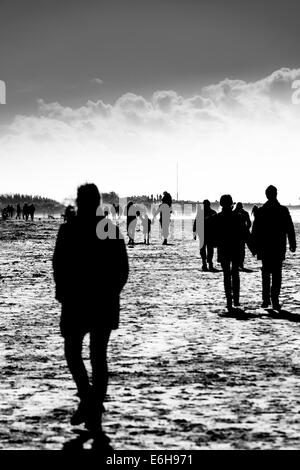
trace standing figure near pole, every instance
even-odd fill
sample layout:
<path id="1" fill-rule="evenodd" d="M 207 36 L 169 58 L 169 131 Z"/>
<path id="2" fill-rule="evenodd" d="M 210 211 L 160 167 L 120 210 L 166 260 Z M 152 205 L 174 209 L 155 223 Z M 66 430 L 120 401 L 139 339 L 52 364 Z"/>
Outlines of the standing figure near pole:
<path id="1" fill-rule="evenodd" d="M 172 206 L 172 198 L 169 192 L 164 191 L 163 196 L 161 200 L 162 202 L 154 213 L 153 216 L 153 223 L 155 219 L 155 218 L 159 213 L 160 215 L 160 226 L 163 238 L 163 245 L 168 245 L 169 229 L 171 220 Z"/>

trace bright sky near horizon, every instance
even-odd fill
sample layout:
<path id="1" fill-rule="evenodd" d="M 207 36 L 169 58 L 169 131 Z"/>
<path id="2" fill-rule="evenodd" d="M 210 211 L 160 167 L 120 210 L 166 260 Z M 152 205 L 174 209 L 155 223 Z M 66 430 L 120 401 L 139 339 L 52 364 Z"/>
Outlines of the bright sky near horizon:
<path id="1" fill-rule="evenodd" d="M 234 200 L 264 201 L 264 190 L 270 183 L 278 186 L 280 200 L 285 203 L 299 203 L 299 174 L 300 137 L 299 128 L 300 106 L 291 102 L 298 90 L 291 87 L 300 79 L 300 36 L 299 21 L 300 5 L 298 0 L 198 0 L 19 0 L 2 0 L 0 8 L 0 80 L 5 81 L 7 89 L 6 104 L 0 104 L 0 193 L 18 192 L 39 194 L 61 200 L 75 193 L 77 185 L 87 181 L 94 181 L 102 191 L 114 190 L 121 195 L 161 193 L 166 190 L 176 197 L 176 166 L 179 165 L 179 197 L 186 199 L 219 199 L 222 193 L 231 193 Z"/>

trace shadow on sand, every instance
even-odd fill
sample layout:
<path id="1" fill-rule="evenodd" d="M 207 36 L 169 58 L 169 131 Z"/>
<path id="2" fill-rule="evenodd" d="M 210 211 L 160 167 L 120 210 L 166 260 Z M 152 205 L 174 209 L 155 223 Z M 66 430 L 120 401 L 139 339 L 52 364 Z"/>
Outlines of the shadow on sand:
<path id="1" fill-rule="evenodd" d="M 234 318 L 238 320 L 245 320 L 262 318 L 276 320 L 284 320 L 296 323 L 300 323 L 300 315 L 292 313 L 286 310 L 277 311 L 272 309 L 265 309 L 265 313 L 255 313 L 255 314 L 247 312 L 240 308 L 233 308 L 229 311 L 226 311 L 220 314 L 219 313 L 219 317 L 230 318 Z"/>
<path id="2" fill-rule="evenodd" d="M 285 320 L 296 323 L 300 322 L 300 315 L 296 314 L 294 314 L 286 310 L 281 309 L 283 310 L 278 311 L 271 309 L 266 309 L 266 310 L 268 313 L 267 317 L 274 319 Z"/>
<path id="3" fill-rule="evenodd" d="M 87 430 L 74 429 L 74 433 L 78 436 L 65 442 L 62 450 L 65 451 L 77 452 L 90 450 L 91 451 L 96 452 L 102 455 L 109 455 L 114 451 L 110 444 L 110 439 L 103 433 L 96 435 Z M 91 441 L 91 445 L 90 449 L 85 449 L 84 445 L 89 441 Z"/>
<path id="4" fill-rule="evenodd" d="M 240 308 L 233 308 L 229 311 L 224 312 L 218 315 L 221 317 L 232 318 L 234 318 L 238 320 L 248 320 L 253 318 L 257 318 L 257 315 L 252 314 Z"/>

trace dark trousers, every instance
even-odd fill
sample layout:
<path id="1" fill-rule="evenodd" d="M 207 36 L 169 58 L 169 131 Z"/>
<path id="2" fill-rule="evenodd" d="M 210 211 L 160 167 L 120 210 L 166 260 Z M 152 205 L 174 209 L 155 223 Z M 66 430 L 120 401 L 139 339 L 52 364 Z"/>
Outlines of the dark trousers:
<path id="1" fill-rule="evenodd" d="M 203 246 L 200 250 L 200 254 L 202 261 L 203 265 L 206 265 L 207 261 L 209 265 L 211 265 L 213 261 L 214 249 L 213 245 L 209 243 L 207 243 L 203 245 Z"/>
<path id="2" fill-rule="evenodd" d="M 270 302 L 270 297 L 273 304 L 278 304 L 281 287 L 282 279 L 282 261 L 266 260 L 262 259 L 262 293 L 263 301 Z"/>
<path id="3" fill-rule="evenodd" d="M 235 304 L 239 303 L 240 288 L 239 265 L 239 261 L 223 260 L 221 264 L 222 265 L 224 280 L 224 284 L 225 294 L 227 301 L 227 305 L 230 306 L 232 305 L 232 297 Z"/>
<path id="4" fill-rule="evenodd" d="M 107 348 L 111 330 L 107 328 L 99 329 L 90 332 L 90 358 L 92 369 L 92 384 L 90 384 L 88 374 L 83 361 L 82 354 L 83 339 L 86 333 L 76 332 L 65 335 L 65 355 L 68 366 L 77 387 L 79 396 L 81 400 L 88 399 L 92 396 L 97 404 L 102 405 L 105 399 L 107 390 L 108 380 Z"/>
<path id="5" fill-rule="evenodd" d="M 239 264 L 242 269 L 244 267 L 245 253 L 245 243 L 242 243 L 240 247 L 240 260 Z"/>

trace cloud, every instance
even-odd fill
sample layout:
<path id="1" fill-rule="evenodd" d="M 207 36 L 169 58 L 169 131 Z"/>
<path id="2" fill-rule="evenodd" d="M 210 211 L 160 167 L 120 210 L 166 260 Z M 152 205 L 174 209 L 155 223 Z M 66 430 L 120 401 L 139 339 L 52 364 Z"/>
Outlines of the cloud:
<path id="1" fill-rule="evenodd" d="M 100 100 L 89 100 L 80 107 L 64 106 L 58 102 L 47 103 L 40 98 L 35 114 L 16 116 L 11 124 L 2 129 L 0 140 L 0 152 L 1 164 L 5 171 L 0 182 L 7 191 L 12 191 L 11 184 L 15 184 L 16 190 L 42 192 L 47 186 L 52 192 L 54 185 L 61 185 L 56 194 L 65 195 L 84 179 L 97 179 L 107 190 L 114 189 L 127 195 L 129 183 L 136 193 L 160 191 L 167 178 L 170 183 L 176 181 L 175 161 L 180 161 L 182 178 L 181 187 L 187 197 L 198 199 L 199 194 L 209 198 L 216 198 L 215 190 L 222 192 L 234 191 L 242 199 L 260 198 L 266 184 L 281 184 L 282 179 L 286 181 L 286 197 L 295 198 L 298 175 L 290 168 L 297 168 L 300 149 L 299 129 L 300 107 L 291 103 L 294 90 L 291 85 L 300 78 L 300 69 L 283 68 L 259 80 L 250 82 L 243 80 L 226 78 L 218 83 L 209 85 L 190 96 L 185 96 L 175 90 L 157 90 L 150 96 L 127 92 L 111 103 Z M 16 167 L 20 176 L 16 182 Z M 33 167 L 35 177 L 30 173 Z"/>
<path id="2" fill-rule="evenodd" d="M 275 120 L 279 118 L 283 118 L 288 110 L 293 114 L 299 110 L 293 106 L 292 99 L 292 86 L 294 82 L 300 78 L 300 69 L 281 68 L 270 75 L 262 79 L 255 82 L 248 82 L 241 80 L 226 79 L 216 84 L 209 85 L 202 90 L 204 96 L 211 100 L 220 113 L 227 116 L 251 118 Z"/>
<path id="3" fill-rule="evenodd" d="M 94 101 L 90 100 L 80 107 L 64 106 L 58 102 L 46 103 L 43 99 L 39 99 L 37 112 L 30 116 L 16 116 L 13 122 L 6 130 L 6 134 L 14 137 L 25 136 L 34 140 L 63 141 L 96 139 L 104 141 L 134 136 L 143 139 L 160 135 L 168 139 L 171 135 L 182 136 L 193 136 L 198 139 L 200 135 L 217 133 L 239 128 L 265 125 L 295 126 L 300 114 L 300 106 L 292 105 L 292 84 L 300 78 L 300 69 L 283 68 L 255 82 L 227 78 L 217 83 L 205 87 L 196 94 L 185 97 L 174 90 L 156 90 L 150 98 L 130 92 L 125 93 L 112 103 L 106 103 L 102 100 Z"/>
<path id="4" fill-rule="evenodd" d="M 104 81 L 100 78 L 94 78 L 90 81 L 93 83 L 99 84 L 100 85 L 104 84 Z"/>

